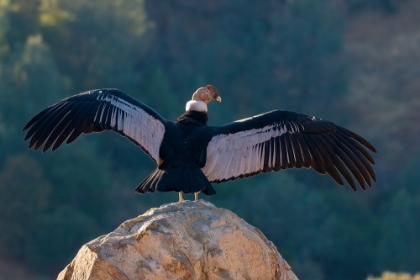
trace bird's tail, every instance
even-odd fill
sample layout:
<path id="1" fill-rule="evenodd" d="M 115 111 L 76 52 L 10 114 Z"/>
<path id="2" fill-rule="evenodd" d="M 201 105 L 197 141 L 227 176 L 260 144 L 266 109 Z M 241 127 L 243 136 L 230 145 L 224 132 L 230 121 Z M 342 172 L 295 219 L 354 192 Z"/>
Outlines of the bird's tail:
<path id="1" fill-rule="evenodd" d="M 173 191 L 186 193 L 201 192 L 209 196 L 216 194 L 216 192 L 199 167 L 193 167 L 181 167 L 162 169 L 157 168 L 147 177 L 144 180 L 135 190 L 136 192 L 141 193 L 159 191 L 164 192 Z"/>

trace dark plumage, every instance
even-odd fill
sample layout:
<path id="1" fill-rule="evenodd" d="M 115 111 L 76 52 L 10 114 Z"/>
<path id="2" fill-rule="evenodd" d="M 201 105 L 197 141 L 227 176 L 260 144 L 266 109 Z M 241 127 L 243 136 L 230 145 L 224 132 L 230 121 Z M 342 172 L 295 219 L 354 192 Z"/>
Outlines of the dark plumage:
<path id="1" fill-rule="evenodd" d="M 372 165 L 374 161 L 368 150 L 376 152 L 374 147 L 365 139 L 353 132 L 327 121 L 288 111 L 276 110 L 221 126 L 207 126 L 207 103 L 213 100 L 221 101 L 217 91 L 213 86 L 198 88 L 187 105 L 186 112 L 175 121 L 165 119 L 149 107 L 117 89 L 101 89 L 85 92 L 65 99 L 45 109 L 30 120 L 23 130 L 28 130 L 25 140 L 30 139 L 29 148 L 39 149 L 43 145 L 43 153 L 52 147 L 53 152 L 64 142 L 71 143 L 82 133 L 102 132 L 104 130 L 112 130 L 129 139 L 147 153 L 157 165 L 157 169 L 150 174 L 135 190 L 140 193 L 159 191 L 178 191 L 182 201 L 182 193 L 197 193 L 202 192 L 208 196 L 216 193 L 211 184 L 288 168 L 312 168 L 320 174 L 328 173 L 340 186 L 344 184 L 343 177 L 352 188 L 356 191 L 355 179 L 362 188 L 376 180 Z"/>

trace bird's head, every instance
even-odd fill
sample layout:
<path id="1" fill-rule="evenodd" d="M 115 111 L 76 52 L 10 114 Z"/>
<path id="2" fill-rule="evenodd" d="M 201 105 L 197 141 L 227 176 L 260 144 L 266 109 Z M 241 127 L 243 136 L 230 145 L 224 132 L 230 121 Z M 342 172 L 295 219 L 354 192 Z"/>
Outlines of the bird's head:
<path id="1" fill-rule="evenodd" d="M 198 101 L 200 100 L 206 103 L 207 104 L 212 100 L 216 100 L 220 102 L 221 102 L 221 98 L 222 97 L 218 96 L 218 92 L 216 88 L 211 85 L 207 85 L 206 87 L 201 87 L 196 90 L 192 96 L 192 100 Z"/>
<path id="2" fill-rule="evenodd" d="M 207 112 L 207 105 L 210 101 L 215 100 L 219 102 L 222 100 L 218 93 L 217 89 L 211 85 L 207 85 L 206 87 L 201 87 L 196 90 L 192 96 L 192 100 L 187 103 L 186 107 L 186 111 L 202 111 Z"/>

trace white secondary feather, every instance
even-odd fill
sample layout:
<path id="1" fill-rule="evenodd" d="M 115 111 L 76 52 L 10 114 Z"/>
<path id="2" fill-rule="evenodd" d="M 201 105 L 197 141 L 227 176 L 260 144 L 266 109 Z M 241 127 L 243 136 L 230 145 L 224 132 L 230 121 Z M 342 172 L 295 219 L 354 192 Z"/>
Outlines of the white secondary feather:
<path id="1" fill-rule="evenodd" d="M 110 123 L 111 127 L 115 127 L 116 130 L 121 131 L 130 138 L 135 141 L 147 151 L 157 164 L 160 162 L 159 153 L 159 149 L 165 132 L 165 128 L 163 123 L 144 111 L 143 109 L 115 96 L 105 95 L 99 95 L 97 99 L 109 102 L 112 106 L 111 111 L 106 117 L 104 114 L 105 110 L 105 106 L 95 114 L 95 121 L 99 118 L 98 122 L 104 121 L 104 118 L 110 118 Z"/>
<path id="2" fill-rule="evenodd" d="M 293 124 L 293 129 L 289 131 L 285 125 L 280 123 L 270 125 L 262 128 L 243 131 L 231 134 L 224 134 L 214 136 L 209 143 L 207 149 L 207 159 L 206 164 L 202 169 L 203 172 L 210 181 L 216 181 L 225 180 L 243 175 L 254 173 L 262 170 L 264 166 L 265 145 L 263 143 L 273 138 L 278 137 L 286 133 L 294 133 L 299 132 L 298 127 Z M 280 147 L 275 147 L 272 151 L 270 147 L 268 163 L 270 167 L 274 167 L 276 157 L 280 156 Z"/>

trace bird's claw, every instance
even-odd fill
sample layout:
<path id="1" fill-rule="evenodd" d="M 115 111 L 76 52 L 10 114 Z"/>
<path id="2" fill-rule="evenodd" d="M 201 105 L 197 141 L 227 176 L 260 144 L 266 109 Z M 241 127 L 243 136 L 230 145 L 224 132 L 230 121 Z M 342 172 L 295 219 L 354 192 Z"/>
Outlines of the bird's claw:
<path id="1" fill-rule="evenodd" d="M 179 202 L 183 202 L 184 201 L 181 190 L 179 193 Z"/>

